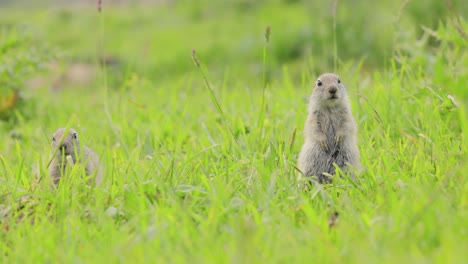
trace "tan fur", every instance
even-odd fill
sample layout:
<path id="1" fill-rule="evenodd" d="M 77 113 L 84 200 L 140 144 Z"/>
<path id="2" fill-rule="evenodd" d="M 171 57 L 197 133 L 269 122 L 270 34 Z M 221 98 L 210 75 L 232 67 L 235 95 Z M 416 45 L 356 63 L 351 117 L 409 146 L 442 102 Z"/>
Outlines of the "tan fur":
<path id="1" fill-rule="evenodd" d="M 52 146 L 53 150 L 52 155 L 53 155 L 51 163 L 49 167 L 49 175 L 53 182 L 57 185 L 70 162 L 66 160 L 69 155 L 73 163 L 75 164 L 79 163 L 85 166 L 86 175 L 90 175 L 95 173 L 95 181 L 96 185 L 99 185 L 102 179 L 102 170 L 99 161 L 98 155 L 92 150 L 86 146 L 80 144 L 77 132 L 73 129 L 66 130 L 65 128 L 59 128 L 53 135 Z"/>
<path id="2" fill-rule="evenodd" d="M 350 168 L 359 169 L 360 165 L 360 156 L 357 144 L 357 127 L 352 114 L 350 104 L 345 87 L 340 81 L 338 76 L 332 73 L 325 73 L 320 76 L 315 83 L 312 94 L 309 99 L 308 116 L 306 121 L 304 130 L 305 142 L 300 153 L 298 163 L 298 167 L 305 176 L 310 177 L 316 177 L 320 183 L 329 182 L 332 180 L 328 175 L 335 175 L 335 169 L 334 164 L 354 176 Z"/>

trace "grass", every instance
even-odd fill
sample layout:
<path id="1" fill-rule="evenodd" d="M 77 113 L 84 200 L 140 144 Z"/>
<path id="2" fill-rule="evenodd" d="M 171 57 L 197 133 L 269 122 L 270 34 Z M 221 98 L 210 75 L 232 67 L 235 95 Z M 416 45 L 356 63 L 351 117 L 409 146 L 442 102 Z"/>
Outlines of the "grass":
<path id="1" fill-rule="evenodd" d="M 342 3 L 338 3 L 336 33 L 323 31 L 333 23 L 330 17 L 312 27 L 300 3 L 274 2 L 268 5 L 254 5 L 244 11 L 216 4 L 206 9 L 193 5 L 159 8 L 155 16 L 149 8 L 128 10 L 103 6 L 101 16 L 94 10 L 79 9 L 79 13 L 65 9 L 19 11 L 15 8 L 0 18 L 7 32 L 14 32 L 21 20 L 42 38 L 41 43 L 59 50 L 58 59 L 65 72 L 78 61 L 95 68 L 94 79 L 79 84 L 65 78 L 55 91 L 48 88 L 56 76 L 52 69 L 39 87 L 29 87 L 16 74 L 12 81 L 2 72 L 2 84 L 14 83 L 25 96 L 24 105 L 13 113 L 15 117 L 0 123 L 0 218 L 0 256 L 4 263 L 85 262 L 140 262 L 253 263 L 259 262 L 376 263 L 414 262 L 425 263 L 463 263 L 468 256 L 468 184 L 465 176 L 467 169 L 468 58 L 465 35 L 468 27 L 464 18 L 447 15 L 450 11 L 440 10 L 445 18 L 432 25 L 423 17 L 422 25 L 413 21 L 424 8 L 410 3 L 405 7 L 383 2 L 372 15 L 365 4 L 357 4 L 357 10 L 373 19 L 381 16 L 390 34 L 379 32 L 377 24 L 366 25 L 369 35 L 347 36 L 343 28 L 362 25 L 362 16 L 354 19 Z M 317 186 L 308 191 L 298 189 L 296 165 L 311 85 L 318 74 L 335 66 L 349 93 L 359 130 L 359 145 L 364 169 L 355 185 L 345 179 L 336 179 L 333 185 Z M 75 127 L 83 143 L 93 148 L 102 158 L 105 169 L 103 185 L 93 188 L 83 184 L 79 167 L 69 170 L 65 183 L 53 190 L 45 167 L 49 158 L 51 132 L 66 126 Z M 100 56 L 109 54 L 118 60 L 117 66 L 97 67 Z M 20 55 L 39 41 L 18 37 Z M 263 36 L 267 25 L 271 25 L 271 36 L 267 45 Z M 199 68 L 192 62 L 191 49 L 196 49 Z M 302 36 L 299 29 L 302 25 L 314 30 Z M 225 24 L 219 22 L 222 9 L 226 7 Z M 333 59 L 335 37 L 338 57 L 336 66 Z M 2 58 L 22 58 L 3 51 Z M 401 11 L 400 23 L 392 19 Z M 320 52 L 306 53 L 309 46 Z M 6 68 L 12 60 L 3 60 Z M 161 26 L 156 29 L 152 18 Z M 288 27 L 281 24 L 290 19 Z"/>

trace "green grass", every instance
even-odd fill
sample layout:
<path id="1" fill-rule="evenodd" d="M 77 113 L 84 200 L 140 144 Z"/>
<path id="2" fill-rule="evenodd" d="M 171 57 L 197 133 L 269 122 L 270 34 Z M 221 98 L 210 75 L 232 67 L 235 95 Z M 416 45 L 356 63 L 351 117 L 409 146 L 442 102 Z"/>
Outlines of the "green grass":
<path id="1" fill-rule="evenodd" d="M 463 263 L 468 257 L 468 184 L 466 180 L 468 140 L 468 66 L 467 41 L 460 32 L 468 33 L 468 23 L 445 9 L 438 11 L 445 16 L 438 21 L 417 20 L 419 12 L 436 13 L 437 3 L 424 8 L 410 2 L 399 21 L 395 21 L 401 5 L 382 2 L 373 14 L 365 4 L 356 4 L 356 12 L 369 15 L 371 23 L 351 14 L 344 3 L 339 3 L 337 15 L 337 72 L 348 89 L 358 127 L 363 170 L 355 184 L 345 179 L 336 179 L 332 185 L 314 187 L 307 191 L 298 188 L 296 165 L 298 153 L 303 142 L 302 132 L 312 83 L 318 74 L 334 68 L 331 5 L 273 2 L 268 5 L 239 0 L 234 7 L 215 3 L 208 8 L 189 4 L 162 8 L 111 9 L 105 6 L 101 15 L 90 9 L 17 10 L 1 11 L 0 20 L 6 36 L 19 32 L 16 53 L 3 52 L 1 83 L 19 87 L 24 95 L 23 106 L 12 113 L 14 117 L 0 123 L 0 208 L 0 257 L 4 263 L 136 262 L 253 263 L 269 262 L 280 263 Z M 102 158 L 105 169 L 103 184 L 95 189 L 83 184 L 79 167 L 69 170 L 66 181 L 55 190 L 50 187 L 46 166 L 49 159 L 51 134 L 59 127 L 74 126 L 83 143 L 93 148 Z M 13 54 L 29 54 L 33 45 L 60 51 L 56 55 L 63 70 L 79 61 L 96 68 L 92 79 L 81 84 L 66 79 L 57 91 L 49 89 L 55 72 L 42 72 L 47 77 L 40 87 L 27 87 L 27 80 L 6 73 L 14 58 L 32 58 Z M 98 57 L 108 54 L 119 59 L 119 65 L 98 68 Z M 263 36 L 266 25 L 271 25 L 271 40 L 266 44 Z M 202 66 L 196 67 L 191 57 L 192 48 L 196 50 Z M 318 18 L 310 18 L 310 10 L 321 10 Z M 330 228 L 331 215 L 339 213 L 336 223 Z M 31 30 L 26 32 L 17 29 L 21 23 Z M 364 25 L 365 29 L 354 35 L 353 31 Z M 49 56 L 37 58 L 43 64 Z"/>

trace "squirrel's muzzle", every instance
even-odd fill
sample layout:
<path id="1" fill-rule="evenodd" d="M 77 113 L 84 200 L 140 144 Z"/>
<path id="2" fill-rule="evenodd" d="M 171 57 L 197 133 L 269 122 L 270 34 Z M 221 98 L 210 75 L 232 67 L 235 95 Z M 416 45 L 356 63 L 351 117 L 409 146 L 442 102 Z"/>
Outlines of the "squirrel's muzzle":
<path id="1" fill-rule="evenodd" d="M 65 144 L 63 144 L 59 146 L 59 151 L 64 154 L 68 153 L 67 152 L 67 145 Z"/>
<path id="2" fill-rule="evenodd" d="M 338 91 L 336 86 L 331 86 L 328 88 L 329 98 L 330 99 L 337 99 L 338 97 L 337 91 L 338 93 Z"/>

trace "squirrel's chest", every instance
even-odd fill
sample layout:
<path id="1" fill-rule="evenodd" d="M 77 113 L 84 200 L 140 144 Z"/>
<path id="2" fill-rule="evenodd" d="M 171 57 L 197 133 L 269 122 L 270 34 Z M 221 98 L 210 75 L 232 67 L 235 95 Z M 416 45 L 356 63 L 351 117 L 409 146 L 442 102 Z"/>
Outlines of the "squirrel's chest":
<path id="1" fill-rule="evenodd" d="M 335 135 L 338 130 L 342 129 L 344 119 L 343 121 L 342 119 L 329 115 L 321 115 L 316 117 L 316 124 L 322 132 L 326 134 L 328 136 L 326 137 Z"/>

